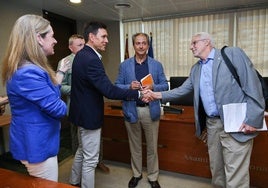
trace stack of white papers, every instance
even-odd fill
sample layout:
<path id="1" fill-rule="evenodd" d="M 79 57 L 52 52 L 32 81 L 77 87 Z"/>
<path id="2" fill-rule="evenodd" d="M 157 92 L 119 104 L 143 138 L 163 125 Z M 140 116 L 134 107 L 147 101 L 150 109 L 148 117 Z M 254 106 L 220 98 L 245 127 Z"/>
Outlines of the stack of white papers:
<path id="1" fill-rule="evenodd" d="M 246 103 L 230 103 L 232 104 L 223 105 L 224 123 L 224 128 L 225 132 L 241 132 L 244 130 L 240 131 L 239 130 L 244 120 L 246 115 L 246 111 L 247 105 Z M 259 129 L 256 130 L 258 131 L 267 131 L 267 127 L 266 122 L 264 117 L 263 120 L 263 127 Z"/>

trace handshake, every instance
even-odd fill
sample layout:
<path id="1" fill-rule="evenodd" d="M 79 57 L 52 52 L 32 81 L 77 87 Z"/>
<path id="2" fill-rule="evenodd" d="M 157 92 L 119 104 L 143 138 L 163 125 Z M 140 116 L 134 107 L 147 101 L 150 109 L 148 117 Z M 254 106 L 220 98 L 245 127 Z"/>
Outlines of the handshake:
<path id="1" fill-rule="evenodd" d="M 154 100 L 161 99 L 162 97 L 161 92 L 154 92 L 150 89 L 141 89 L 140 92 L 141 96 L 140 94 L 140 98 L 144 103 L 148 103 Z"/>
<path id="2" fill-rule="evenodd" d="M 147 103 L 151 101 L 161 99 L 162 97 L 162 96 L 161 92 L 155 92 L 151 91 L 153 90 L 153 85 L 150 85 L 142 86 L 140 82 L 136 81 L 132 81 L 132 82 L 130 86 L 131 89 L 135 90 L 139 90 L 140 94 L 140 98 L 143 102 Z"/>

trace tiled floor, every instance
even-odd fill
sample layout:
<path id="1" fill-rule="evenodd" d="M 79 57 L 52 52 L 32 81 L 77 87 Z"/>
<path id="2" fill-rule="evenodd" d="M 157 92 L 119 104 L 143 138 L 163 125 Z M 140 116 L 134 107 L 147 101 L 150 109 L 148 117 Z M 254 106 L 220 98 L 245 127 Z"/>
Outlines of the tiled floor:
<path id="1" fill-rule="evenodd" d="M 111 161 L 105 161 L 105 163 L 110 169 L 110 174 L 105 174 L 97 169 L 96 172 L 96 183 L 95 188 L 128 188 L 128 182 L 131 178 L 132 174 L 130 167 L 130 165 Z M 160 171 L 159 182 L 162 188 L 213 188 L 210 184 L 210 179 L 192 176 L 164 171 Z M 72 163 L 73 158 L 69 157 L 60 163 L 59 172 L 59 182 L 68 183 L 68 180 Z M 138 184 L 137 188 L 150 188 L 149 184 L 146 177 L 146 170 L 143 174 L 143 178 Z"/>

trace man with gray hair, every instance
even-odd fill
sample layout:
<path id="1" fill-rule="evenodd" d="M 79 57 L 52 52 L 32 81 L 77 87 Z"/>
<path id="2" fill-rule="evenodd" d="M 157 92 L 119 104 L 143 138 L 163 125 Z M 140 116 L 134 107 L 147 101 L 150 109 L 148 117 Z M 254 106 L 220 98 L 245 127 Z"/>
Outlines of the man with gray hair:
<path id="1" fill-rule="evenodd" d="M 256 130 L 263 127 L 263 120 L 265 103 L 263 97 L 261 84 L 250 60 L 243 50 L 237 47 L 229 47 L 225 49 L 227 55 L 235 67 L 241 83 L 241 88 L 224 61 L 220 50 L 215 48 L 213 42 L 212 38 L 208 33 L 202 32 L 194 35 L 190 45 L 190 49 L 195 57 L 199 58 L 199 61 L 193 65 L 188 79 L 179 87 L 169 91 L 157 92 L 148 91 L 144 96 L 143 100 L 148 101 L 162 98 L 162 102 L 172 101 L 176 100 L 194 90 L 194 110 L 196 130 L 196 134 L 199 138 L 203 132 L 207 129 L 207 140 L 211 174 L 212 174 L 212 184 L 214 187 L 243 188 L 250 188 L 249 168 L 250 160 L 253 144 L 253 138 L 257 136 Z M 223 105 L 233 103 L 246 103 L 246 116 L 241 124 L 238 132 L 228 133 L 223 130 L 226 125 L 224 121 Z"/>

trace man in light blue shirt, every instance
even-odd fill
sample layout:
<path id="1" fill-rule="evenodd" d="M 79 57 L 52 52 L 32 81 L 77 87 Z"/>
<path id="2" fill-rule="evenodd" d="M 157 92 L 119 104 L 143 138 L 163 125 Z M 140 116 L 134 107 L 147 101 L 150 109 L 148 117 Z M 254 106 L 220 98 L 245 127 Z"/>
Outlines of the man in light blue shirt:
<path id="1" fill-rule="evenodd" d="M 241 83 L 241 88 L 228 68 L 222 57 L 220 49 L 215 49 L 212 38 L 208 33 L 202 32 L 194 35 L 191 42 L 190 49 L 195 57 L 200 58 L 200 61 L 193 65 L 188 79 L 179 87 L 169 91 L 157 92 L 148 91 L 144 96 L 144 102 L 154 99 L 162 99 L 162 102 L 174 101 L 193 91 L 194 91 L 194 110 L 195 118 L 196 136 L 200 137 L 203 131 L 207 130 L 207 140 L 211 174 L 212 174 L 212 185 L 215 187 L 242 188 L 249 188 L 250 184 L 249 171 L 250 159 L 253 146 L 253 139 L 259 134 L 255 131 L 263 126 L 263 121 L 265 102 L 263 96 L 261 84 L 252 63 L 243 50 L 237 47 L 229 47 L 224 50 L 235 67 Z M 246 103 L 247 106 L 245 118 L 239 128 L 239 132 L 228 133 L 224 131 L 224 126 L 227 126 L 224 121 L 223 105 L 233 103 Z"/>

